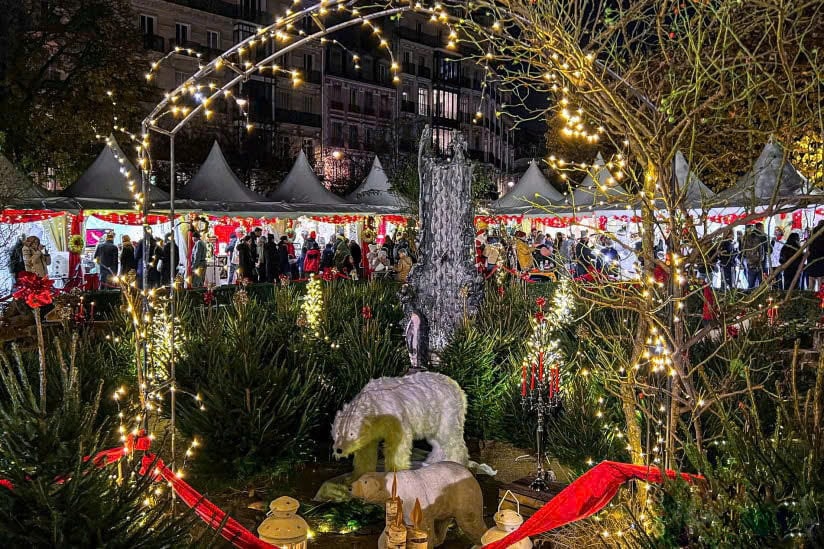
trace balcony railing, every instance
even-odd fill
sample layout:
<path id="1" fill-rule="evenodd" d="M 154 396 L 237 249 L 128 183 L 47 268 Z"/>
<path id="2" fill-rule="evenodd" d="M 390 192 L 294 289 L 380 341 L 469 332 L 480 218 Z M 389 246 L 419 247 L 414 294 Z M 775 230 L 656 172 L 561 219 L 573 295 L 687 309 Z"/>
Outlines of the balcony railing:
<path id="1" fill-rule="evenodd" d="M 401 27 L 397 29 L 399 37 L 401 38 L 436 48 L 445 47 L 445 44 L 435 36 L 423 32 L 419 32 L 415 29 Z"/>
<path id="2" fill-rule="evenodd" d="M 160 36 L 152 34 L 143 34 L 143 47 L 148 50 L 160 52 L 164 52 L 164 38 Z"/>
<path id="3" fill-rule="evenodd" d="M 330 105 L 330 109 L 335 110 L 343 110 L 343 103 L 340 101 L 331 100 L 329 104 Z"/>
<path id="4" fill-rule="evenodd" d="M 354 113 L 360 113 L 361 109 L 359 105 L 350 103 L 348 106 L 348 111 Z"/>
<path id="5" fill-rule="evenodd" d="M 416 65 L 413 63 L 407 62 L 403 62 L 402 65 L 402 72 L 407 74 L 414 75 L 416 74 Z"/>
<path id="6" fill-rule="evenodd" d="M 276 122 L 283 123 L 290 123 L 305 126 L 321 128 L 321 115 L 317 114 L 287 109 L 277 108 L 276 111 Z"/>
<path id="7" fill-rule="evenodd" d="M 202 46 L 199 43 L 187 40 L 179 43 L 177 41 L 175 38 L 170 38 L 168 41 L 170 51 L 176 49 L 174 48 L 189 49 L 199 52 L 202 50 Z"/>
<path id="8" fill-rule="evenodd" d="M 419 66 L 418 67 L 418 76 L 429 79 L 431 78 L 431 70 L 427 67 L 421 65 Z"/>
<path id="9" fill-rule="evenodd" d="M 403 100 L 401 102 L 401 111 L 404 112 L 412 113 L 416 113 L 416 103 L 411 101 Z"/>
<path id="10" fill-rule="evenodd" d="M 306 77 L 307 81 L 314 84 L 322 84 L 322 73 L 316 70 L 312 70 L 307 72 Z"/>
<path id="11" fill-rule="evenodd" d="M 433 116 L 433 126 L 447 127 L 455 129 L 459 129 L 460 125 L 460 121 L 456 119 L 441 117 L 443 116 Z"/>

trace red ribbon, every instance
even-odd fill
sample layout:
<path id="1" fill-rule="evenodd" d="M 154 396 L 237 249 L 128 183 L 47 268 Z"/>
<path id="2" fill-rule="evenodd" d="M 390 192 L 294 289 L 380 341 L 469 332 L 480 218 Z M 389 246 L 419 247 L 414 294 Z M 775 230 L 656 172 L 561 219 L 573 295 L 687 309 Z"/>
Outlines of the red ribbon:
<path id="1" fill-rule="evenodd" d="M 589 517 L 604 508 L 613 498 L 623 484 L 632 479 L 637 479 L 655 483 L 662 483 L 664 478 L 660 469 L 637 465 L 604 461 L 587 471 L 559 493 L 533 515 L 516 530 L 504 538 L 483 547 L 487 549 L 505 549 L 527 537 L 542 534 L 564 525 Z M 689 482 L 703 480 L 703 476 L 680 473 L 681 478 Z M 671 470 L 666 470 L 666 476 L 673 479 L 679 475 Z"/>
<path id="2" fill-rule="evenodd" d="M 219 530 L 220 535 L 236 547 L 242 549 L 277 549 L 276 547 L 262 540 L 257 537 L 235 520 L 230 517 L 221 509 L 209 500 L 204 497 L 167 467 L 162 460 L 151 454 L 145 454 L 142 459 L 140 474 L 152 473 L 154 480 L 167 482 L 181 500 L 188 506 L 213 530 Z"/>

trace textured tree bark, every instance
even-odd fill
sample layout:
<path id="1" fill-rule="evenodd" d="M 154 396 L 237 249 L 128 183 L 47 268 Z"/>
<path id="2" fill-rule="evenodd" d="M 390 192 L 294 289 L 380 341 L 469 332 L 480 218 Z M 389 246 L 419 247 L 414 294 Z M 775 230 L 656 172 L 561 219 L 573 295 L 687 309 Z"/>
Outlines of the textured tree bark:
<path id="1" fill-rule="evenodd" d="M 451 159 L 446 161 L 435 158 L 429 146 L 431 131 L 427 126 L 422 135 L 418 159 L 420 183 L 420 226 L 418 254 L 418 263 L 414 265 L 402 292 L 407 328 L 407 341 L 413 368 L 423 368 L 438 362 L 438 354 L 449 342 L 455 330 L 465 317 L 475 313 L 483 297 L 483 277 L 475 267 L 473 259 L 474 234 L 472 196 L 472 165 L 465 157 L 466 143 L 460 132 L 453 132 L 450 145 Z"/>

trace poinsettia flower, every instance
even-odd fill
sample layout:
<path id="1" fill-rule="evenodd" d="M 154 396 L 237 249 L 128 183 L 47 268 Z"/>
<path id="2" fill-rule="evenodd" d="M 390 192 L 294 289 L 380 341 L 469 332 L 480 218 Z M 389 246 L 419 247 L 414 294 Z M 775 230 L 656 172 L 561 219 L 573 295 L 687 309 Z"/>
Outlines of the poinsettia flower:
<path id="1" fill-rule="evenodd" d="M 31 272 L 26 271 L 19 274 L 17 280 L 18 288 L 12 296 L 16 299 L 25 301 L 31 308 L 38 308 L 53 303 L 53 297 L 52 293 L 54 282 L 47 277 L 41 277 Z"/>

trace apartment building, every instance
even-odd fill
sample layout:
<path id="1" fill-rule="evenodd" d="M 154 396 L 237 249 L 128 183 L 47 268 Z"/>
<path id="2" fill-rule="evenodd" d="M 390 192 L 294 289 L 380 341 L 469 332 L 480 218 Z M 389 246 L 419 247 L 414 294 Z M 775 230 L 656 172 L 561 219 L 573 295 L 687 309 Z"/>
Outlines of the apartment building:
<path id="1" fill-rule="evenodd" d="M 470 156 L 504 174 L 511 170 L 513 162 L 512 126 L 495 116 L 506 99 L 491 85 L 484 86 L 483 69 L 472 61 L 461 61 L 455 53 L 445 49 L 443 29 L 417 14 L 408 14 L 399 21 L 385 21 L 383 27 L 391 39 L 394 59 L 400 66 L 400 82 L 393 81 L 390 56 L 356 29 L 336 42 L 313 43 L 292 51 L 275 61 L 280 68 L 299 71 L 303 81 L 296 88 L 289 73 L 257 75 L 242 85 L 235 95 L 247 100 L 248 121 L 240 117 L 236 111 L 223 113 L 237 129 L 238 138 L 243 140 L 247 122 L 254 122 L 259 153 L 290 159 L 301 149 L 314 161 L 317 172 L 330 180 L 357 177 L 360 170 L 368 168 L 375 153 L 390 157 L 414 152 L 424 124 L 432 125 L 434 144 L 443 151 L 448 145 L 451 130 L 458 129 L 468 138 Z M 283 12 L 287 3 L 271 0 L 131 0 L 146 47 L 157 59 L 180 46 L 185 50 L 171 55 L 158 70 L 154 80 L 161 89 L 171 90 L 197 71 L 199 63 L 210 59 L 273 21 L 275 16 Z M 313 23 L 307 18 L 302 24 L 307 32 L 313 32 Z M 200 58 L 187 54 L 185 49 L 200 53 Z"/>

